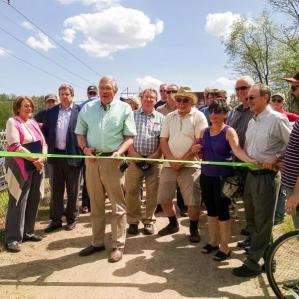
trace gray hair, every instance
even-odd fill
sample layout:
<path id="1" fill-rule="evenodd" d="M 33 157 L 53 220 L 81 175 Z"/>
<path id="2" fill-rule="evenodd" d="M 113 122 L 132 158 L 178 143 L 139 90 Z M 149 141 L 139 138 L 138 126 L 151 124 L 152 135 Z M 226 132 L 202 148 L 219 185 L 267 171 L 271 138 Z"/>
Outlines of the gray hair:
<path id="1" fill-rule="evenodd" d="M 66 89 L 68 89 L 70 91 L 72 98 L 74 95 L 74 90 L 73 88 L 70 84 L 64 83 L 62 84 L 61 84 L 58 90 L 59 95 L 60 93 L 60 91 Z"/>
<path id="2" fill-rule="evenodd" d="M 241 77 L 237 80 L 236 81 L 236 82 L 240 81 L 244 81 L 250 86 L 254 85 L 255 83 L 252 77 L 247 75 Z"/>
<path id="3" fill-rule="evenodd" d="M 268 95 L 268 102 L 270 101 L 271 95 L 271 90 L 269 86 L 263 83 L 257 83 L 252 86 L 253 87 L 258 87 L 259 91 L 259 95 L 262 96 Z"/>
<path id="4" fill-rule="evenodd" d="M 147 88 L 143 90 L 142 93 L 142 97 L 145 93 L 146 92 L 151 92 L 155 93 L 156 99 L 158 96 L 158 94 L 156 90 L 152 88 Z"/>
<path id="5" fill-rule="evenodd" d="M 115 93 L 117 93 L 118 89 L 117 83 L 116 83 L 115 79 L 111 76 L 104 76 L 100 79 L 99 84 L 99 85 L 104 81 L 109 81 L 111 82 Z"/>

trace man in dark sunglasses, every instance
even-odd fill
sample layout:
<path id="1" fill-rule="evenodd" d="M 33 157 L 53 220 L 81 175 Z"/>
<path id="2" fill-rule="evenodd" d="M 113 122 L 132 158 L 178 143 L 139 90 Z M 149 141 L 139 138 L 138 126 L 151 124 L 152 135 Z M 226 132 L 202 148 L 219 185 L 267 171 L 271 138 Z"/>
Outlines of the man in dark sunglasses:
<path id="1" fill-rule="evenodd" d="M 297 114 L 290 112 L 284 110 L 284 106 L 285 100 L 284 96 L 281 94 L 274 94 L 271 98 L 270 104 L 272 109 L 285 115 L 286 115 L 290 122 L 294 122 L 299 119 L 299 117 Z"/>
<path id="2" fill-rule="evenodd" d="M 159 90 L 160 96 L 160 100 L 156 103 L 155 108 L 156 109 L 160 106 L 164 105 L 165 103 L 166 105 L 167 99 L 167 93 L 168 85 L 166 84 L 161 84 Z"/>

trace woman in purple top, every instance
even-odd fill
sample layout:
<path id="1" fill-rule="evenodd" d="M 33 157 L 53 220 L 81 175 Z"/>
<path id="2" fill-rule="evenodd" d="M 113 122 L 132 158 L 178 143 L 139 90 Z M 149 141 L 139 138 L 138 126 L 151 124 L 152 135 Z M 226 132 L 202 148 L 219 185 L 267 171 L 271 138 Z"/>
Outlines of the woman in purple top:
<path id="1" fill-rule="evenodd" d="M 203 165 L 201 166 L 200 187 L 201 185 L 202 198 L 206 206 L 208 214 L 209 242 L 202 249 L 202 253 L 208 254 L 214 250 L 218 250 L 213 259 L 217 261 L 222 261 L 226 259 L 230 256 L 230 250 L 228 245 L 231 234 L 231 225 L 229 211 L 230 199 L 223 196 L 221 192 L 224 178 L 233 174 L 232 167 L 225 166 Z M 228 162 L 232 162 L 232 152 L 241 160 L 247 162 L 253 162 L 240 147 L 238 136 L 235 130 L 225 124 L 226 116 L 229 110 L 228 106 L 223 99 L 220 98 L 213 101 L 209 108 L 209 115 L 211 126 L 201 131 L 199 144 L 193 146 L 193 152 L 200 152 L 203 160 L 209 161 Z"/>

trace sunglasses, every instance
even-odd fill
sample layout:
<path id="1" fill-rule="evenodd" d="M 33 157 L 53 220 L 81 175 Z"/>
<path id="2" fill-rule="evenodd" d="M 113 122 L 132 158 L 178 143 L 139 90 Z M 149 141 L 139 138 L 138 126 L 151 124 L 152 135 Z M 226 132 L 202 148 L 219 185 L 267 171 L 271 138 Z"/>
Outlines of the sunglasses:
<path id="1" fill-rule="evenodd" d="M 253 100 L 257 97 L 251 96 L 250 96 L 245 99 L 249 100 Z"/>
<path id="2" fill-rule="evenodd" d="M 244 91 L 248 89 L 250 87 L 246 86 L 239 86 L 241 87 L 236 87 L 235 90 L 236 92 L 240 91 Z"/>
<path id="3" fill-rule="evenodd" d="M 299 85 L 292 85 L 291 88 L 292 91 L 296 91 L 297 88 L 299 88 Z"/>
<path id="4" fill-rule="evenodd" d="M 273 97 L 272 99 L 271 97 L 271 102 L 273 102 L 282 103 L 283 101 L 283 99 L 279 98 L 277 98 Z"/>
<path id="5" fill-rule="evenodd" d="M 177 98 L 174 100 L 178 103 L 181 103 L 186 104 L 192 101 L 191 100 L 190 98 Z"/>
<path id="6" fill-rule="evenodd" d="M 167 94 L 172 94 L 173 93 L 174 94 L 178 92 L 177 90 L 169 90 L 168 89 Z"/>
<path id="7" fill-rule="evenodd" d="M 98 94 L 95 92 L 89 92 L 88 95 L 92 96 L 96 96 Z"/>

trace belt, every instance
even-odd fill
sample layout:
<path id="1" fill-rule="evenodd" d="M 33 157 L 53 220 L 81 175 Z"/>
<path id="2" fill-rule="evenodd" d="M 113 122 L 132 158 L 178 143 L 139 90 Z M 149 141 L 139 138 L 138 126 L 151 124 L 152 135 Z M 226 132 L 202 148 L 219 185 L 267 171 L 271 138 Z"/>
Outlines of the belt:
<path id="1" fill-rule="evenodd" d="M 278 173 L 272 170 L 267 169 L 255 170 L 250 170 L 249 168 L 249 172 L 253 175 L 262 175 L 271 174 L 275 174 Z"/>
<path id="2" fill-rule="evenodd" d="M 97 152 L 97 156 L 107 157 L 112 155 L 114 153 L 112 152 L 99 152 L 98 154 Z"/>

